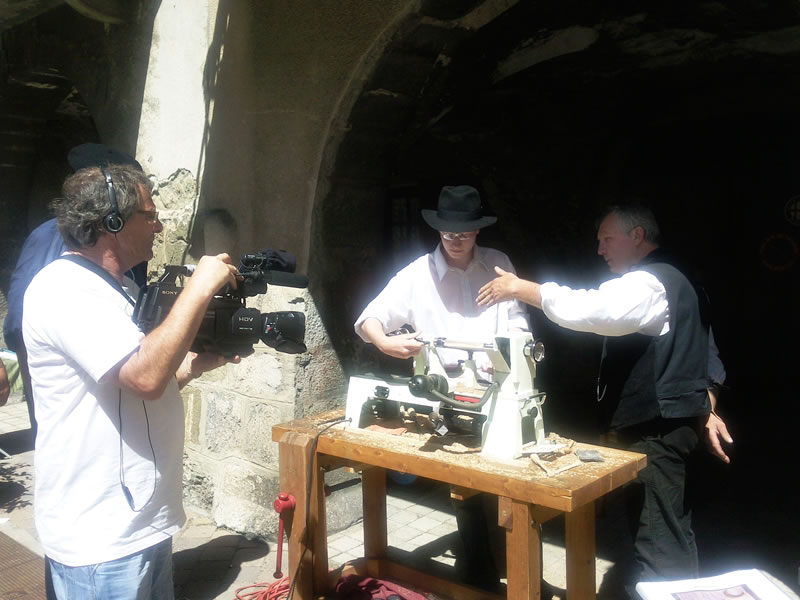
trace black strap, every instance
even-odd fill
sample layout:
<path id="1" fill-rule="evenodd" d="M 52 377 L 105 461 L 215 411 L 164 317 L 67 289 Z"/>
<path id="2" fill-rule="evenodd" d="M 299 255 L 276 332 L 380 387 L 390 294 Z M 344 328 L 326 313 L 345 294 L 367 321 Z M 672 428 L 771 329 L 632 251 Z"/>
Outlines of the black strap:
<path id="1" fill-rule="evenodd" d="M 74 254 L 64 254 L 59 258 L 68 260 L 85 268 L 93 272 L 110 284 L 118 292 L 133 306 L 135 302 L 125 291 L 119 282 L 107 271 L 92 261 L 80 255 Z"/>

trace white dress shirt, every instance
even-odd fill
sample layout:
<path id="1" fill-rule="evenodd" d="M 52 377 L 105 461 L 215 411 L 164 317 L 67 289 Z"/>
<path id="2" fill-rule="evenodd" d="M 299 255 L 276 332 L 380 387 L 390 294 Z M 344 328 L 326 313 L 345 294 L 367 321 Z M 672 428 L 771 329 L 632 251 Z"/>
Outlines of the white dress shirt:
<path id="1" fill-rule="evenodd" d="M 385 333 L 395 330 L 406 324 L 410 324 L 427 339 L 438 337 L 447 337 L 461 341 L 482 342 L 493 342 L 494 335 L 512 330 L 529 330 L 526 308 L 516 301 L 506 301 L 490 307 L 479 307 L 476 302 L 479 289 L 497 276 L 493 267 L 498 266 L 506 271 L 515 272 L 506 254 L 493 249 L 475 246 L 473 262 L 464 270 L 447 265 L 440 243 L 432 253 L 421 256 L 396 274 L 374 300 L 368 304 L 355 323 L 355 331 L 364 341 L 369 341 L 362 331 L 362 324 L 369 318 L 376 318 L 382 323 Z"/>
<path id="2" fill-rule="evenodd" d="M 636 333 L 654 336 L 666 334 L 669 330 L 669 310 L 665 287 L 652 273 L 638 270 L 630 272 L 601 284 L 598 289 L 589 290 L 581 289 L 576 290 L 553 282 L 544 283 L 541 287 L 542 307 L 545 314 L 549 319 L 565 328 L 607 336 L 619 336 Z"/>

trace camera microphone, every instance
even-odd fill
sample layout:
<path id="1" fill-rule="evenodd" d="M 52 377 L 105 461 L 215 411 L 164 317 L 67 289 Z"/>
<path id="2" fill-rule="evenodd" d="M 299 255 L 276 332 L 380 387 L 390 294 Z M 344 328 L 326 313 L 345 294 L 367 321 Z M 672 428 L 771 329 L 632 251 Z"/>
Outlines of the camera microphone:
<path id="1" fill-rule="evenodd" d="M 261 275 L 264 283 L 285 287 L 304 288 L 308 287 L 308 277 L 303 274 L 274 270 L 263 271 Z M 188 264 L 183 266 L 185 275 L 192 275 L 197 266 Z"/>
<path id="2" fill-rule="evenodd" d="M 266 283 L 279 286 L 299 288 L 305 288 L 308 284 L 308 276 L 301 274 L 272 270 L 265 272 L 264 277 Z"/>

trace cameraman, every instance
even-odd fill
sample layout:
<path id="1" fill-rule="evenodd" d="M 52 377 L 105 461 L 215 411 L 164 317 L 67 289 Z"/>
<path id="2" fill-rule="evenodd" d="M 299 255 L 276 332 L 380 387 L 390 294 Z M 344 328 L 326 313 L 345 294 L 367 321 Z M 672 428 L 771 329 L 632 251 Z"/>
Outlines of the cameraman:
<path id="1" fill-rule="evenodd" d="M 53 578 L 56 598 L 173 598 L 171 537 L 185 521 L 181 498 L 184 427 L 183 403 L 178 390 L 190 379 L 227 362 L 222 356 L 188 353 L 211 297 L 226 284 L 236 287 L 238 273 L 226 254 L 203 257 L 163 323 L 145 336 L 130 319 L 138 287 L 123 274 L 134 265 L 151 259 L 155 234 L 163 230 L 151 195 L 152 183 L 133 166 L 111 165 L 104 170 L 94 167 L 79 170 L 64 181 L 61 198 L 54 202 L 58 228 L 70 251 L 41 270 L 30 283 L 24 298 L 23 329 L 39 423 L 35 454 L 35 521 Z"/>

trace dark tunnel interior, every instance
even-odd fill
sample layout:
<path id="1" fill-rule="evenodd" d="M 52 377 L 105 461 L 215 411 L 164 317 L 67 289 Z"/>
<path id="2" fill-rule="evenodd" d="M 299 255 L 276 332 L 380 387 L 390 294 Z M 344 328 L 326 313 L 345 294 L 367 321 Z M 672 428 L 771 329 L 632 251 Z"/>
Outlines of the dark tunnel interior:
<path id="1" fill-rule="evenodd" d="M 419 208 L 434 208 L 440 186 L 468 183 L 480 189 L 486 209 L 499 217 L 498 224 L 481 231 L 478 243 L 506 251 L 523 278 L 592 288 L 611 276 L 596 251 L 595 220 L 603 206 L 637 199 L 651 206 L 659 219 L 665 243 L 691 269 L 712 300 L 714 332 L 728 376 L 720 407 L 735 440 L 731 466 L 703 457 L 701 490 L 710 514 L 735 495 L 737 509 L 751 513 L 763 500 L 757 482 L 784 477 L 794 443 L 798 378 L 794 340 L 800 329 L 797 229 L 800 186 L 797 118 L 800 7 L 786 3 L 699 3 L 678 8 L 652 3 L 619 3 L 565 8 L 561 2 L 520 3 L 476 33 L 433 32 L 429 22 L 410 22 L 391 45 L 352 111 L 351 132 L 340 147 L 330 193 L 320 210 L 320 238 L 333 259 L 317 264 L 317 292 L 333 339 L 350 374 L 372 370 L 403 372 L 409 365 L 385 357 L 353 336 L 352 322 L 395 272 L 437 244 L 436 234 L 420 219 Z M 594 393 L 602 340 L 596 335 L 570 332 L 553 325 L 536 309 L 529 309 L 534 332 L 549 348 L 536 382 L 548 393 L 546 428 L 587 440 L 597 434 Z M 778 532 L 771 538 L 752 521 L 741 537 L 760 536 L 778 554 L 797 555 L 797 541 Z M 432 72 L 418 73 L 419 57 L 448 56 Z M 770 496 L 770 507 L 789 506 L 791 493 Z M 702 557 L 713 563 L 713 543 Z M 447 3 L 428 3 L 430 12 Z M 713 530 L 715 520 L 700 520 Z M 397 94 L 374 94 L 387 88 Z"/>
<path id="2" fill-rule="evenodd" d="M 714 18 L 707 4 L 690 9 L 626 13 L 624 5 L 599 15 L 600 8 L 571 16 L 546 3 L 521 3 L 475 34 L 457 39 L 435 38 L 421 23 L 393 43 L 352 113 L 352 131 L 341 147 L 332 190 L 321 211 L 330 247 L 342 242 L 352 224 L 341 218 L 354 189 L 384 184 L 382 201 L 368 207 L 362 199 L 351 200 L 370 227 L 359 221 L 362 260 L 339 268 L 329 265 L 348 301 L 338 302 L 344 338 L 359 311 L 396 270 L 436 244 L 435 233 L 420 220 L 419 208 L 434 208 L 440 186 L 467 182 L 478 187 L 488 210 L 499 217 L 498 224 L 482 231 L 478 242 L 507 251 L 522 277 L 580 287 L 595 286 L 610 275 L 596 252 L 595 219 L 605 205 L 638 199 L 652 206 L 660 222 L 665 245 L 680 255 L 704 286 L 714 306 L 714 331 L 728 372 L 732 410 L 757 393 L 761 410 L 740 407 L 751 418 L 774 414 L 795 387 L 791 333 L 798 331 L 797 218 L 790 215 L 799 191 L 796 101 L 800 95 L 795 75 L 800 57 L 789 46 L 780 51 L 779 32 L 772 47 L 754 27 L 797 26 L 799 16 L 730 8 Z M 577 397 L 595 374 L 599 343 L 595 336 L 570 334 L 552 326 L 532 310 L 535 333 L 549 339 L 552 363 L 541 374 L 556 396 Z M 405 120 L 394 103 L 392 120 L 368 90 L 386 87 L 383 64 L 411 64 L 410 57 L 436 51 L 452 56 L 448 68 L 420 75 L 413 69 L 395 68 L 393 86 L 417 92 L 417 101 L 404 107 Z M 562 34 L 561 47 L 583 48 L 551 57 L 541 49 Z M 356 343 L 354 365 L 378 358 Z M 364 158 L 364 146 L 379 148 L 378 158 Z M 531 66 L 500 76 L 514 62 Z M 544 58 L 533 56 L 537 45 Z"/>

